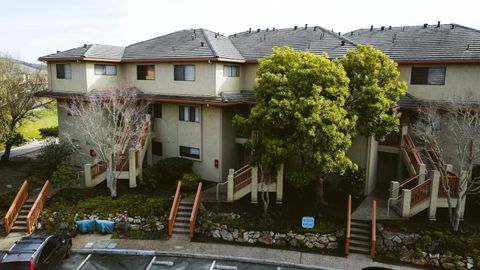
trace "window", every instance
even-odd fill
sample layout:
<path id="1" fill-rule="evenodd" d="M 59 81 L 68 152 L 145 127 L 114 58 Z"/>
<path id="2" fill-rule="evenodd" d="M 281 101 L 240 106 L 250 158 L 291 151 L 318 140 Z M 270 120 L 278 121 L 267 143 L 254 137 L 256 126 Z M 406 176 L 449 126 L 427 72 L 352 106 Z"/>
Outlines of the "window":
<path id="1" fill-rule="evenodd" d="M 163 156 L 163 146 L 161 142 L 159 142 L 152 140 L 152 154 L 154 155 Z"/>
<path id="2" fill-rule="evenodd" d="M 154 80 L 155 78 L 155 65 L 137 65 L 137 80 Z"/>
<path id="3" fill-rule="evenodd" d="M 95 64 L 95 75 L 105 75 L 116 76 L 117 74 L 117 66 L 115 65 L 111 65 Z"/>
<path id="4" fill-rule="evenodd" d="M 54 252 L 59 244 L 56 238 L 50 238 L 43 248 L 42 249 L 39 260 L 40 264 L 41 263 L 45 262 Z"/>
<path id="5" fill-rule="evenodd" d="M 200 159 L 200 149 L 198 148 L 188 147 L 184 146 L 180 146 L 180 156 L 185 157 L 193 158 L 196 159 Z"/>
<path id="6" fill-rule="evenodd" d="M 195 65 L 175 65 L 174 68 L 174 80 L 177 81 L 194 81 L 195 79 Z"/>
<path id="7" fill-rule="evenodd" d="M 71 65 L 69 64 L 56 64 L 56 67 L 57 79 L 70 79 L 72 78 Z"/>
<path id="8" fill-rule="evenodd" d="M 180 121 L 191 122 L 195 122 L 199 123 L 200 121 L 200 107 L 198 106 L 180 106 L 179 109 L 179 119 Z"/>
<path id="9" fill-rule="evenodd" d="M 240 67 L 235 65 L 224 65 L 223 76 L 226 77 L 239 77 L 240 75 Z"/>
<path id="10" fill-rule="evenodd" d="M 152 104 L 151 107 L 152 105 L 153 114 L 154 118 L 162 118 L 162 104 Z"/>
<path id="11" fill-rule="evenodd" d="M 446 68 L 444 67 L 412 67 L 411 78 L 411 84 L 416 85 L 445 85 L 445 80 Z"/>

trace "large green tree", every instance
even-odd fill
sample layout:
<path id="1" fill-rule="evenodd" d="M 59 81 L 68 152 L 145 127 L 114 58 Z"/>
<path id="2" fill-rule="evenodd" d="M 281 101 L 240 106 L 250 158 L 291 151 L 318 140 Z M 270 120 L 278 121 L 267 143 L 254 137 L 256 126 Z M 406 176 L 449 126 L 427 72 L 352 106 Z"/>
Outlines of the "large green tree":
<path id="1" fill-rule="evenodd" d="M 398 74 L 395 63 L 382 53 L 370 46 L 361 46 L 348 52 L 343 58 L 333 61 L 329 60 L 327 55 L 316 55 L 304 52 L 299 52 L 287 47 L 274 49 L 271 56 L 260 60 L 255 88 L 257 102 L 247 117 L 236 116 L 234 122 L 237 127 L 255 134 L 247 144 L 247 148 L 251 150 L 251 164 L 260 164 L 268 174 L 274 174 L 280 165 L 293 157 L 297 157 L 301 163 L 288 177 L 297 185 L 304 185 L 313 180 L 317 185 L 317 202 L 320 207 L 326 205 L 324 194 L 324 184 L 326 176 L 340 174 L 357 166 L 345 155 L 357 133 L 367 136 L 375 136 L 380 139 L 398 127 L 399 114 L 392 109 L 399 98 L 405 91 L 405 84 L 397 82 Z"/>
<path id="2" fill-rule="evenodd" d="M 49 101 L 36 98 L 34 93 L 46 89 L 46 77 L 38 72 L 33 72 L 23 69 L 19 61 L 8 57 L 0 57 L 0 143 L 5 144 L 5 151 L 1 158 L 2 161 L 8 161 L 9 159 L 11 148 L 15 145 L 22 143 L 24 140 L 22 135 L 17 132 L 17 128 L 19 127 L 23 120 L 33 117 L 35 114 L 35 110 L 44 107 Z"/>

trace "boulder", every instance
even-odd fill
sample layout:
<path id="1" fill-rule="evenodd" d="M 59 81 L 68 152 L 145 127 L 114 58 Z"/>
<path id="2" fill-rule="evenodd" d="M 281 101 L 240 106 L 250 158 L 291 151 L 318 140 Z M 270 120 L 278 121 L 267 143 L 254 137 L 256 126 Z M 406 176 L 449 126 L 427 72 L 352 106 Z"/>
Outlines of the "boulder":
<path id="1" fill-rule="evenodd" d="M 336 242 L 332 242 L 327 245 L 327 249 L 337 249 L 338 247 L 338 243 Z"/>
<path id="2" fill-rule="evenodd" d="M 295 239 L 300 240 L 298 241 L 302 241 L 305 240 L 305 236 L 301 234 L 297 234 L 295 237 Z"/>
<path id="3" fill-rule="evenodd" d="M 442 264 L 442 267 L 446 269 L 454 269 L 456 268 L 455 264 L 447 262 L 446 262 Z"/>
<path id="4" fill-rule="evenodd" d="M 298 247 L 299 245 L 298 240 L 294 238 L 293 238 L 289 241 L 289 245 L 293 247 Z"/>
<path id="5" fill-rule="evenodd" d="M 264 233 L 262 237 L 258 238 L 257 241 L 263 244 L 267 245 L 271 245 L 273 241 L 272 237 L 268 234 Z"/>
<path id="6" fill-rule="evenodd" d="M 223 240 L 229 241 L 233 241 L 233 237 L 232 233 L 225 229 L 222 229 L 221 232 L 221 236 Z"/>
<path id="7" fill-rule="evenodd" d="M 319 242 L 317 242 L 314 244 L 317 249 L 324 249 L 326 246 L 327 245 Z"/>
<path id="8" fill-rule="evenodd" d="M 130 226 L 130 230 L 137 231 L 139 231 L 141 228 L 139 224 L 133 224 L 131 225 Z"/>
<path id="9" fill-rule="evenodd" d="M 219 230 L 218 229 L 214 229 L 216 230 L 213 230 L 212 235 L 213 238 L 217 239 L 221 238 L 221 235 Z"/>
<path id="10" fill-rule="evenodd" d="M 322 236 L 318 238 L 318 242 L 322 244 L 328 244 L 329 242 L 328 237 L 324 235 L 322 235 Z"/>
<path id="11" fill-rule="evenodd" d="M 328 238 L 329 241 L 332 242 L 336 242 L 337 240 L 336 236 L 334 235 L 329 235 Z"/>
<path id="12" fill-rule="evenodd" d="M 275 245 L 282 246 L 286 246 L 287 244 L 287 242 L 286 241 L 282 239 L 279 239 L 274 241 Z"/>
<path id="13" fill-rule="evenodd" d="M 312 242 L 306 242 L 305 245 L 306 247 L 311 249 L 312 247 L 313 249 L 314 245 Z"/>

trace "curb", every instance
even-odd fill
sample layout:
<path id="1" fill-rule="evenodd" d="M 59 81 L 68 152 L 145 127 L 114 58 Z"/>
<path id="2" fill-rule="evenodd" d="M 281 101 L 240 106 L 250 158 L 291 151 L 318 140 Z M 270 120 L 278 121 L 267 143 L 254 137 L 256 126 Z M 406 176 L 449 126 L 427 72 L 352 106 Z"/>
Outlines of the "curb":
<path id="1" fill-rule="evenodd" d="M 117 249 L 72 249 L 72 252 L 76 253 L 91 254 L 104 254 L 121 255 L 125 255 L 162 256 L 167 256 L 189 258 L 207 259 L 216 260 L 222 260 L 239 262 L 260 264 L 267 265 L 286 267 L 292 267 L 301 269 L 316 270 L 335 270 L 332 268 L 322 267 L 316 266 L 284 262 L 275 261 L 263 259 L 259 259 L 244 257 L 239 257 L 222 255 L 206 254 L 189 253 L 169 252 L 165 251 L 145 250 Z"/>

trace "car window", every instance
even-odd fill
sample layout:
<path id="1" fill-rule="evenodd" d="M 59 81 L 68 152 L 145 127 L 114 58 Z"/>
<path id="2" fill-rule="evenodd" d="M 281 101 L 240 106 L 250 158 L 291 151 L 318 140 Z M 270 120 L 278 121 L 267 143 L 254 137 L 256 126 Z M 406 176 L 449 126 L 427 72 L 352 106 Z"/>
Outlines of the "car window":
<path id="1" fill-rule="evenodd" d="M 0 270 L 30 270 L 30 262 L 9 262 L 7 263 L 0 263 Z"/>
<path id="2" fill-rule="evenodd" d="M 42 248 L 39 260 L 39 263 L 41 263 L 45 262 L 45 259 L 46 261 L 54 250 L 55 250 L 59 243 L 58 242 L 56 238 L 52 238 L 50 239 L 49 239 L 45 246 Z"/>

